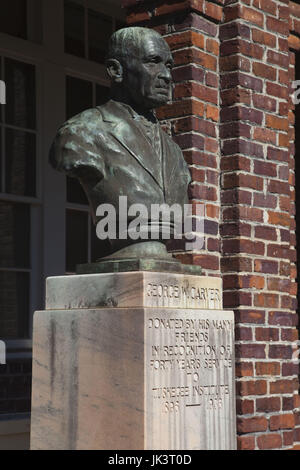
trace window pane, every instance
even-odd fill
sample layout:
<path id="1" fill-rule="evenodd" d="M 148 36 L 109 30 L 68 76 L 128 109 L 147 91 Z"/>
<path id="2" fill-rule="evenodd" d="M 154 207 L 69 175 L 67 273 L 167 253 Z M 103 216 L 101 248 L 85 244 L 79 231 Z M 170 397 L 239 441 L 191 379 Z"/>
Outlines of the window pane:
<path id="1" fill-rule="evenodd" d="M 97 106 L 99 106 L 105 103 L 110 97 L 110 88 L 99 85 L 96 85 L 96 102 Z"/>
<path id="2" fill-rule="evenodd" d="M 27 17 L 27 40 L 41 44 L 43 43 L 43 2 L 40 0 L 28 0 Z"/>
<path id="3" fill-rule="evenodd" d="M 88 201 L 85 193 L 81 185 L 77 179 L 69 177 L 66 177 L 67 185 L 67 200 L 68 202 L 80 204 L 84 205 L 88 205 Z"/>
<path id="4" fill-rule="evenodd" d="M 1 339 L 16 339 L 29 338 L 29 291 L 30 279 L 28 273 L 21 273 L 0 271 L 0 335 Z"/>
<path id="5" fill-rule="evenodd" d="M 5 189 L 7 193 L 36 197 L 36 136 L 28 132 L 19 131 L 11 129 L 7 129 L 5 134 L 6 138 L 5 161 L 6 170 L 5 181 L 6 187 Z"/>
<path id="6" fill-rule="evenodd" d="M 66 79 L 66 115 L 67 119 L 83 111 L 92 107 L 93 105 L 93 87 L 91 82 L 73 77 L 67 76 Z"/>
<path id="7" fill-rule="evenodd" d="M 65 28 L 65 52 L 74 55 L 81 57 L 85 57 L 85 29 L 84 8 L 76 3 L 71 1 L 65 1 L 64 18 Z"/>
<path id="8" fill-rule="evenodd" d="M 3 184 L 2 179 L 3 163 L 2 146 L 2 140 L 3 130 L 0 125 L 0 192 L 4 192 Z"/>
<path id="9" fill-rule="evenodd" d="M 27 0 L 1 0 L 0 30 L 1 32 L 15 36 L 20 38 L 27 39 Z"/>
<path id="10" fill-rule="evenodd" d="M 68 210 L 66 212 L 66 272 L 71 272 L 71 273 L 76 271 L 76 264 L 88 263 L 88 214 L 84 212 Z"/>
<path id="11" fill-rule="evenodd" d="M 6 123 L 20 127 L 32 129 L 35 129 L 36 125 L 36 119 L 35 72 L 35 68 L 33 65 L 9 59 L 5 59 L 5 80 L 7 88 L 7 104 L 5 108 Z"/>
<path id="12" fill-rule="evenodd" d="M 30 268 L 30 206 L 25 204 L 17 204 L 4 202 L 0 202 L 0 266 L 6 268 Z"/>
<path id="13" fill-rule="evenodd" d="M 89 54 L 89 59 L 100 63 L 104 63 L 106 55 L 109 39 L 112 33 L 112 18 L 88 9 L 88 20 Z"/>

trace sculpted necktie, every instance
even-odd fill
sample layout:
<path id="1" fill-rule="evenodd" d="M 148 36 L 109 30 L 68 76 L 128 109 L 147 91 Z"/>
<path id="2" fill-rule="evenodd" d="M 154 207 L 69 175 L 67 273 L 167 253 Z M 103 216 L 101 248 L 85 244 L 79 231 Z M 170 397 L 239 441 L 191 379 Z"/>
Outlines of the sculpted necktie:
<path id="1" fill-rule="evenodd" d="M 155 168 L 155 176 L 159 177 L 159 182 L 163 185 L 162 160 L 162 149 L 159 122 L 154 123 L 141 116 L 137 119 L 144 134 L 147 138 L 155 153 L 156 158 L 156 162 L 152 162 L 154 163 L 153 167 Z"/>

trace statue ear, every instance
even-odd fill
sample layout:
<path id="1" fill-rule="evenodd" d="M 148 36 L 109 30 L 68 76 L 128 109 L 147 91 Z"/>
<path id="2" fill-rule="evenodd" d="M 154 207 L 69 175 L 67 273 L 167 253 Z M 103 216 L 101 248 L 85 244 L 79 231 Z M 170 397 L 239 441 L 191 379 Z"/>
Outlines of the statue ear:
<path id="1" fill-rule="evenodd" d="M 118 60 L 114 59 L 108 59 L 106 64 L 107 70 L 107 72 L 110 78 L 116 83 L 121 83 L 123 80 L 123 68 L 121 64 Z"/>

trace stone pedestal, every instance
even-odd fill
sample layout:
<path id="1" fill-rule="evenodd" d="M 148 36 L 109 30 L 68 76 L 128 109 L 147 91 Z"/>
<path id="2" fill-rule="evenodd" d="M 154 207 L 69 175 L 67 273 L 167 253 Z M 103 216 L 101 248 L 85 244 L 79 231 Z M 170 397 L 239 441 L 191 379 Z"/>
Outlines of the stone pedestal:
<path id="1" fill-rule="evenodd" d="M 146 272 L 96 274 L 51 278 L 47 280 L 46 311 L 35 312 L 34 320 L 31 449 L 107 449 L 112 450 L 133 449 L 168 450 L 235 449 L 236 443 L 235 393 L 234 376 L 234 320 L 232 312 L 222 310 L 222 292 L 220 279 L 188 275 Z"/>

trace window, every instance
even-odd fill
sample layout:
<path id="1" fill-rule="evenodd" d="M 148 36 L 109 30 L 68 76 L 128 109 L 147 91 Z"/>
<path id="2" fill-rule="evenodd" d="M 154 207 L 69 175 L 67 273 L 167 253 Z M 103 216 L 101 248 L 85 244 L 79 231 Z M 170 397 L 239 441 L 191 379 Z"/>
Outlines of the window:
<path id="1" fill-rule="evenodd" d="M 88 55 L 90 60 L 102 63 L 104 63 L 109 39 L 114 30 L 112 17 L 107 16 L 100 13 L 95 12 L 91 10 L 88 10 Z"/>
<path id="2" fill-rule="evenodd" d="M 0 241 L 1 245 L 0 290 L 0 324 L 1 338 L 8 339 L 29 338 L 29 303 L 30 281 L 30 206 L 16 203 L 0 202 L 0 214 L 1 234 Z"/>
<path id="3" fill-rule="evenodd" d="M 37 42 L 41 42 L 42 38 L 41 16 L 42 2 L 39 0 L 1 0 L 0 31 L 0 32 L 26 40 Z"/>
<path id="4" fill-rule="evenodd" d="M 50 167 L 48 159 L 49 150 L 58 128 L 68 117 L 97 104 L 101 104 L 107 95 L 108 82 L 102 57 L 94 59 L 95 55 L 101 56 L 102 45 L 97 42 L 103 37 L 97 29 L 99 24 L 106 35 L 102 20 L 111 19 L 113 29 L 123 25 L 124 11 L 121 7 L 121 0 L 76 0 L 69 2 L 71 17 L 64 16 L 64 0 L 1 0 L 0 31 L 0 80 L 6 81 L 6 104 L 0 105 L 0 339 L 6 342 L 8 366 L 2 370 L 3 382 L 0 404 L 0 413 L 11 414 L 30 411 L 30 391 L 20 391 L 23 397 L 16 398 L 15 371 L 19 382 L 28 381 L 32 342 L 32 312 L 45 309 L 45 281 L 48 276 L 63 276 L 67 270 L 74 273 L 76 264 L 101 258 L 101 250 L 92 224 L 86 199 L 79 184 L 74 180 L 68 180 Z M 27 370 L 26 378 L 21 374 Z M 82 11 L 85 19 L 82 24 Z"/>
<path id="5" fill-rule="evenodd" d="M 87 263 L 88 259 L 88 243 L 89 229 L 88 225 L 89 219 L 89 214 L 87 211 L 71 210 L 66 209 L 66 272 L 75 272 L 77 264 Z"/>
<path id="6" fill-rule="evenodd" d="M 91 2 L 87 0 L 83 1 L 77 0 L 65 0 L 64 4 L 65 6 L 64 12 L 65 24 L 65 52 L 74 55 L 102 64 L 105 62 L 105 56 L 109 39 L 113 32 L 125 26 L 125 22 L 122 17 L 116 17 L 110 12 L 111 8 L 104 12 L 100 12 L 90 7 Z M 121 10 L 117 9 L 119 16 Z"/>
<path id="7" fill-rule="evenodd" d="M 35 81 L 35 66 L 10 59 L 3 59 L 2 64 L 4 80 L 6 84 L 7 96 L 7 105 L 3 107 L 2 120 L 2 156 L 1 160 L 2 166 L 1 171 L 3 178 L 1 192 L 23 196 L 36 196 L 36 120 Z"/>
<path id="8" fill-rule="evenodd" d="M 108 82 L 103 64 L 106 38 L 117 28 L 124 26 L 124 14 L 120 0 L 74 0 L 70 1 L 54 0 L 1 0 L 0 33 L 0 77 L 6 84 L 6 105 L 0 105 L 0 326 L 0 339 L 7 340 L 8 348 L 26 353 L 31 346 L 32 315 L 35 310 L 43 309 L 45 296 L 44 290 L 46 277 L 75 271 L 76 264 L 89 262 L 101 257 L 101 250 L 90 215 L 86 197 L 79 183 L 75 179 L 65 178 L 52 170 L 48 162 L 49 150 L 58 127 L 68 118 L 86 109 L 103 103 L 108 97 Z"/>
<path id="9" fill-rule="evenodd" d="M 27 39 L 27 0 L 2 0 L 1 4 L 0 27 L 0 31 L 20 38 Z"/>
<path id="10" fill-rule="evenodd" d="M 66 272 L 71 273 L 76 272 L 76 264 L 82 264 L 93 261 L 101 257 L 101 248 L 100 243 L 96 236 L 95 229 L 89 213 L 89 208 L 86 196 L 78 180 L 74 178 L 66 177 L 67 185 L 66 235 Z M 66 76 L 66 117 L 69 118 L 81 112 L 94 106 L 103 104 L 109 97 L 109 88 L 103 86 L 94 82 L 89 81 L 74 77 Z"/>
<path id="11" fill-rule="evenodd" d="M 64 14 L 65 18 L 65 23 L 64 27 L 65 31 L 65 52 L 74 55 L 81 57 L 85 57 L 85 12 L 84 7 L 72 1 L 65 1 L 65 10 Z"/>
<path id="12" fill-rule="evenodd" d="M 37 194 L 36 148 L 37 144 L 36 113 L 36 71 L 34 65 L 2 57 L 0 61 L 1 65 L 1 79 L 7 83 L 7 105 L 1 106 L 0 129 L 0 170 L 1 177 L 0 186 L 0 337 L 6 339 L 30 338 L 29 326 L 31 269 L 31 260 L 32 210 L 30 199 L 36 198 Z"/>

